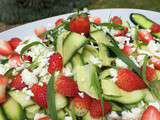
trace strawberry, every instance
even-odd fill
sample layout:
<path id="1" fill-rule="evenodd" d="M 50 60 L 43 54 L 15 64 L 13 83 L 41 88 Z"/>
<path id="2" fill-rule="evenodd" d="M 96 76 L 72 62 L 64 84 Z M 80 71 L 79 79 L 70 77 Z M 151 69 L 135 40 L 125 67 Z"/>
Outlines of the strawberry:
<path id="1" fill-rule="evenodd" d="M 16 38 L 12 38 L 8 41 L 13 50 L 15 50 L 18 45 L 19 45 L 22 40 L 20 38 L 14 37 Z"/>
<path id="2" fill-rule="evenodd" d="M 157 108 L 156 108 L 153 106 L 149 106 L 143 113 L 141 119 L 142 120 L 160 120 L 160 113 Z"/>
<path id="3" fill-rule="evenodd" d="M 62 56 L 58 53 L 53 53 L 50 57 L 50 58 L 48 62 L 49 62 L 48 72 L 51 74 L 57 70 L 60 71 L 62 70 L 63 64 Z"/>
<path id="4" fill-rule="evenodd" d="M 151 64 L 153 64 L 156 69 L 159 70 L 160 70 L 160 60 L 158 58 L 152 57 L 151 60 Z"/>
<path id="5" fill-rule="evenodd" d="M 40 27 L 35 28 L 34 33 L 38 36 L 42 35 L 41 34 L 46 32 L 47 30 L 44 26 L 40 26 Z"/>
<path id="6" fill-rule="evenodd" d="M 98 25 L 101 23 L 101 18 L 99 17 L 95 17 L 94 19 L 94 23 Z"/>
<path id="7" fill-rule="evenodd" d="M 21 59 L 19 54 L 17 53 L 13 53 L 8 56 L 9 62 L 12 67 L 18 67 L 22 65 L 23 63 L 23 61 Z"/>
<path id="8" fill-rule="evenodd" d="M 151 27 L 151 31 L 152 33 L 156 33 L 160 32 L 160 24 L 158 24 L 154 23 Z"/>
<path id="9" fill-rule="evenodd" d="M 143 80 L 135 73 L 128 69 L 124 68 L 119 68 L 118 71 L 118 78 L 116 82 L 117 85 L 122 89 L 126 91 L 131 91 L 145 88 L 146 86 Z"/>
<path id="10" fill-rule="evenodd" d="M 78 15 L 74 15 L 71 19 L 69 25 L 70 31 L 80 33 L 88 34 L 90 30 L 90 25 L 89 18 L 87 14 L 80 14 Z"/>
<path id="11" fill-rule="evenodd" d="M 58 19 L 55 23 L 55 25 L 56 27 L 62 24 L 63 20 L 61 17 L 60 19 Z"/>
<path id="12" fill-rule="evenodd" d="M 1 103 L 5 102 L 6 98 L 6 89 L 8 81 L 8 79 L 4 76 L 0 74 L 0 103 Z"/>
<path id="13" fill-rule="evenodd" d="M 75 112 L 77 116 L 84 116 L 88 111 L 90 107 L 92 100 L 89 96 L 85 95 L 81 97 L 82 96 L 76 95 L 78 96 L 74 97 L 71 103 L 71 105 L 74 105 Z"/>
<path id="14" fill-rule="evenodd" d="M 31 89 L 32 93 L 34 94 L 33 98 L 36 103 L 40 106 L 46 108 L 47 108 L 47 98 L 46 97 L 47 87 L 46 83 L 43 83 L 43 86 L 40 86 L 40 85 L 36 83 L 36 84 L 33 85 Z"/>
<path id="15" fill-rule="evenodd" d="M 146 78 L 148 81 L 153 80 L 156 78 L 156 70 L 148 66 L 146 68 Z"/>
<path id="16" fill-rule="evenodd" d="M 128 31 L 128 27 L 123 26 L 124 28 L 124 30 L 116 30 L 115 34 L 113 35 L 117 37 L 120 36 L 125 36 L 126 35 Z"/>
<path id="17" fill-rule="evenodd" d="M 0 40 L 0 55 L 8 56 L 8 55 L 12 53 L 12 48 L 8 42 L 3 40 Z"/>
<path id="18" fill-rule="evenodd" d="M 113 16 L 110 21 L 115 24 L 120 25 L 122 25 L 122 19 L 121 18 L 117 16 Z"/>
<path id="19" fill-rule="evenodd" d="M 50 117 L 46 116 L 44 117 L 37 119 L 39 120 L 51 120 Z"/>
<path id="20" fill-rule="evenodd" d="M 55 87 L 56 91 L 64 96 L 73 97 L 77 95 L 78 93 L 78 88 L 77 84 L 74 80 L 69 77 L 61 75 L 61 76 L 58 77 L 55 83 Z"/>
<path id="21" fill-rule="evenodd" d="M 31 56 L 23 55 L 23 60 L 26 61 L 32 62 L 32 57 Z"/>
<path id="22" fill-rule="evenodd" d="M 28 87 L 27 86 L 22 80 L 22 78 L 20 74 L 17 74 L 14 78 L 10 84 L 10 87 L 18 90 L 22 90 L 24 87 Z"/>
<path id="23" fill-rule="evenodd" d="M 122 50 L 125 55 L 129 56 L 131 53 L 132 52 L 131 47 L 130 45 L 124 45 L 124 48 Z"/>
<path id="24" fill-rule="evenodd" d="M 105 101 L 104 102 L 104 115 L 102 109 L 101 100 L 96 100 L 94 99 L 91 104 L 90 108 L 89 112 L 90 110 L 90 115 L 94 118 L 100 118 L 106 115 L 106 113 L 110 112 L 112 108 L 109 102 Z"/>
<path id="25" fill-rule="evenodd" d="M 140 40 L 147 44 L 152 40 L 154 39 L 150 32 L 142 30 L 138 32 L 138 36 Z"/>

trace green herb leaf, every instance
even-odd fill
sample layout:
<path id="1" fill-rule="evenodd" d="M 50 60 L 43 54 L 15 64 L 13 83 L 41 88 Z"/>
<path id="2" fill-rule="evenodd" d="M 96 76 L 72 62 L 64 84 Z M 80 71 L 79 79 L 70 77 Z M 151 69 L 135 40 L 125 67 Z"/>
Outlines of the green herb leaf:
<path id="1" fill-rule="evenodd" d="M 119 59 L 120 59 L 129 66 L 129 68 L 133 69 L 140 77 L 141 75 L 141 69 L 131 60 L 117 47 L 115 46 L 108 46 L 117 56 Z"/>
<path id="2" fill-rule="evenodd" d="M 8 77 L 12 76 L 12 71 L 13 73 L 14 68 L 10 68 L 7 72 L 6 70 L 6 73 L 3 75 Z"/>
<path id="3" fill-rule="evenodd" d="M 114 28 L 112 29 L 124 30 L 124 27 L 122 25 L 118 25 L 113 23 L 101 23 L 100 26 L 105 26 L 109 28 L 110 29 L 111 29 Z"/>
<path id="4" fill-rule="evenodd" d="M 55 99 L 55 95 L 56 93 L 54 87 L 55 74 L 52 74 L 52 75 L 47 86 L 47 96 L 48 110 L 49 116 L 50 116 L 52 120 L 58 120 L 57 115 L 56 106 Z"/>
<path id="5" fill-rule="evenodd" d="M 0 64 L 6 64 L 8 61 L 8 59 L 2 59 L 0 62 Z"/>
<path id="6" fill-rule="evenodd" d="M 104 96 L 102 94 L 101 99 L 101 104 L 103 116 L 105 115 L 104 112 Z"/>
<path id="7" fill-rule="evenodd" d="M 72 102 L 71 113 L 72 119 L 75 120 L 76 120 L 76 119 L 75 106 L 74 102 Z"/>
<path id="8" fill-rule="evenodd" d="M 27 50 L 33 46 L 35 46 L 40 44 L 44 46 L 44 44 L 40 43 L 42 42 L 36 41 L 34 42 L 33 42 L 29 44 L 22 48 L 21 53 L 20 51 L 20 56 L 23 61 L 23 55 Z"/>

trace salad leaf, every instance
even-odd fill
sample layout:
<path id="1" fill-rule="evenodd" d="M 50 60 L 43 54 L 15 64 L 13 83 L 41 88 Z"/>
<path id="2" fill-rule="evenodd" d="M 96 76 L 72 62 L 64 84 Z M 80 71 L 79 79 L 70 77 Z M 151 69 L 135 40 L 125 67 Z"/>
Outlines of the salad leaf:
<path id="1" fill-rule="evenodd" d="M 34 42 L 33 42 L 29 44 L 22 48 L 21 53 L 20 51 L 20 56 L 23 61 L 23 55 L 27 50 L 33 46 L 40 45 L 40 44 L 44 46 L 44 44 L 40 43 L 42 42 L 36 41 Z"/>
<path id="2" fill-rule="evenodd" d="M 115 28 L 113 29 L 124 30 L 124 27 L 121 25 L 116 24 L 108 22 L 109 23 L 101 23 L 100 26 L 105 26 L 109 28 L 110 29 Z"/>
<path id="3" fill-rule="evenodd" d="M 48 113 L 52 120 L 58 120 L 57 115 L 56 107 L 55 100 L 55 95 L 56 93 L 54 87 L 55 73 L 53 73 L 51 77 L 47 86 L 47 97 L 48 109 Z"/>

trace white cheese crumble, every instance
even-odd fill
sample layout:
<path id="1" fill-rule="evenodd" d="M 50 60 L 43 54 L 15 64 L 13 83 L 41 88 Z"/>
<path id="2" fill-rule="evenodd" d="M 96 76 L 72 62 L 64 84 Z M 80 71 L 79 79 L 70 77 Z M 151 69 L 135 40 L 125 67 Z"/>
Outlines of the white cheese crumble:
<path id="1" fill-rule="evenodd" d="M 40 120 L 38 119 L 42 118 L 47 116 L 43 113 L 36 113 L 34 117 L 34 120 Z"/>
<path id="2" fill-rule="evenodd" d="M 159 111 L 160 109 L 160 103 L 157 101 L 153 102 L 150 102 L 149 105 L 151 105 L 158 109 Z"/>
<path id="3" fill-rule="evenodd" d="M 30 87 L 32 87 L 36 82 L 37 84 L 38 80 L 36 76 L 31 72 L 27 69 L 24 69 L 21 74 L 22 78 L 22 81 L 27 85 Z"/>
<path id="4" fill-rule="evenodd" d="M 70 76 L 68 77 L 73 76 L 73 74 L 70 68 L 68 67 L 67 67 L 63 69 L 63 74 L 66 76 Z"/>
<path id="5" fill-rule="evenodd" d="M 116 57 L 115 63 L 116 61 L 116 65 L 117 67 L 128 68 L 128 65 L 124 63 L 121 59 L 117 58 Z"/>
<path id="6" fill-rule="evenodd" d="M 113 111 L 107 116 L 108 120 L 121 120 L 121 117 L 114 111 Z"/>
<path id="7" fill-rule="evenodd" d="M 109 80 L 112 80 L 114 82 L 116 82 L 118 74 L 116 69 L 112 68 L 110 69 L 109 70 L 111 77 L 113 77 L 113 78 Z"/>
<path id="8" fill-rule="evenodd" d="M 78 95 L 82 98 L 84 98 L 84 93 L 83 92 L 79 92 Z"/>
<path id="9" fill-rule="evenodd" d="M 30 90 L 26 87 L 22 89 L 22 92 L 29 96 L 34 96 L 34 95 L 31 90 Z"/>
<path id="10" fill-rule="evenodd" d="M 8 67 L 2 64 L 0 64 L 0 74 L 4 75 L 7 71 L 8 69 Z"/>
<path id="11" fill-rule="evenodd" d="M 89 59 L 91 63 L 97 65 L 99 67 L 103 66 L 102 65 L 102 61 L 97 57 L 91 56 L 93 57 L 89 57 L 91 58 Z"/>
<path id="12" fill-rule="evenodd" d="M 68 116 L 67 117 L 66 115 L 65 120 L 73 120 L 72 117 Z"/>

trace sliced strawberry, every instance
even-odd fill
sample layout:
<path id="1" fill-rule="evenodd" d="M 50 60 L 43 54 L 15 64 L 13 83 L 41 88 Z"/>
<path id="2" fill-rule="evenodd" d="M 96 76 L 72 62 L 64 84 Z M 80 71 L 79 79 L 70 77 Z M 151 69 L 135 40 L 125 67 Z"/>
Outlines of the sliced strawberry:
<path id="1" fill-rule="evenodd" d="M 158 111 L 159 110 L 154 107 L 154 106 L 150 106 L 143 112 L 141 120 L 160 120 L 160 112 Z"/>
<path id="2" fill-rule="evenodd" d="M 153 80 L 156 78 L 156 70 L 148 66 L 146 68 L 146 78 L 148 81 Z"/>
<path id="3" fill-rule="evenodd" d="M 132 52 L 131 47 L 130 45 L 124 45 L 124 48 L 122 50 L 125 55 L 129 56 L 131 53 Z"/>
<path id="4" fill-rule="evenodd" d="M 117 16 L 113 16 L 110 21 L 114 23 L 115 24 L 122 25 L 122 19 L 121 18 Z"/>
<path id="5" fill-rule="evenodd" d="M 55 25 L 56 27 L 62 24 L 63 20 L 61 17 L 60 19 L 58 19 L 55 23 Z"/>
<path id="6" fill-rule="evenodd" d="M 128 31 L 128 27 L 123 26 L 124 28 L 124 30 L 116 30 L 115 34 L 113 35 L 117 37 L 120 36 L 125 36 L 126 35 Z"/>
<path id="7" fill-rule="evenodd" d="M 51 74 L 57 70 L 57 71 L 61 71 L 63 66 L 63 62 L 62 57 L 59 53 L 53 53 L 50 57 L 49 62 L 48 60 L 49 63 L 48 72 Z"/>
<path id="8" fill-rule="evenodd" d="M 39 120 L 51 120 L 50 117 L 46 116 L 44 117 L 37 119 Z"/>
<path id="9" fill-rule="evenodd" d="M 12 38 L 8 41 L 13 50 L 15 50 L 18 45 L 19 45 L 22 40 L 20 38 L 16 37 L 14 38 Z"/>
<path id="10" fill-rule="evenodd" d="M 155 38 L 151 35 L 151 33 L 145 30 L 142 30 L 138 32 L 138 36 L 140 40 L 147 44 L 152 40 Z"/>
<path id="11" fill-rule="evenodd" d="M 69 25 L 70 31 L 79 33 L 83 33 L 88 34 L 90 30 L 90 24 L 89 19 L 87 14 L 81 14 L 79 15 L 75 15 L 75 16 L 71 18 Z"/>
<path id="12" fill-rule="evenodd" d="M 8 42 L 3 40 L 0 40 L 0 55 L 8 56 L 8 55 L 12 53 L 12 48 Z"/>
<path id="13" fill-rule="evenodd" d="M 160 24 L 158 24 L 154 23 L 151 27 L 151 31 L 152 33 L 156 33 L 160 32 Z"/>
<path id="14" fill-rule="evenodd" d="M 74 80 L 69 77 L 65 76 L 59 76 L 56 81 L 55 84 L 55 88 L 57 92 L 65 96 L 72 97 L 76 96 L 78 93 L 78 88 L 77 84 Z"/>
<path id="15" fill-rule="evenodd" d="M 6 98 L 6 89 L 8 81 L 8 79 L 4 76 L 0 74 L 0 103 L 1 103 L 5 102 Z"/>
<path id="16" fill-rule="evenodd" d="M 39 37 L 43 32 L 44 34 L 47 30 L 46 27 L 42 26 L 35 28 L 34 33 Z"/>
<path id="17" fill-rule="evenodd" d="M 103 112 L 102 107 L 101 100 L 93 100 L 90 107 L 90 115 L 94 118 L 100 118 L 106 115 L 106 113 L 110 112 L 112 108 L 109 102 L 105 101 L 104 102 L 104 115 Z"/>
<path id="18" fill-rule="evenodd" d="M 151 60 L 151 64 L 153 64 L 156 69 L 159 70 L 160 70 L 160 60 L 158 58 L 152 57 Z"/>
<path id="19" fill-rule="evenodd" d="M 118 78 L 116 82 L 117 85 L 122 89 L 126 91 L 131 91 L 145 88 L 146 86 L 143 80 L 135 73 L 128 69 L 123 68 L 119 68 L 118 71 Z"/>
<path id="20" fill-rule="evenodd" d="M 9 64 L 13 67 L 18 67 L 22 65 L 23 63 L 23 61 L 21 59 L 19 54 L 17 53 L 13 53 L 8 56 L 9 62 Z"/>
<path id="21" fill-rule="evenodd" d="M 23 55 L 23 60 L 26 61 L 32 62 L 32 57 L 31 56 Z"/>
<path id="22" fill-rule="evenodd" d="M 43 86 L 41 86 L 38 84 L 34 84 L 31 89 L 32 93 L 34 94 L 33 98 L 34 100 L 39 106 L 47 108 L 47 98 L 46 97 L 47 87 L 46 83 L 43 83 Z"/>
<path id="23" fill-rule="evenodd" d="M 75 112 L 77 116 L 84 116 L 88 111 L 90 107 L 92 101 L 91 97 L 87 96 L 88 95 L 83 95 L 82 97 L 78 95 L 74 98 L 73 99 L 71 103 L 71 106 L 73 103 L 75 111 Z"/>
<path id="24" fill-rule="evenodd" d="M 22 90 L 24 87 L 28 87 L 27 86 L 22 80 L 22 78 L 20 74 L 17 74 L 14 78 L 10 84 L 10 87 L 18 90 Z"/>

